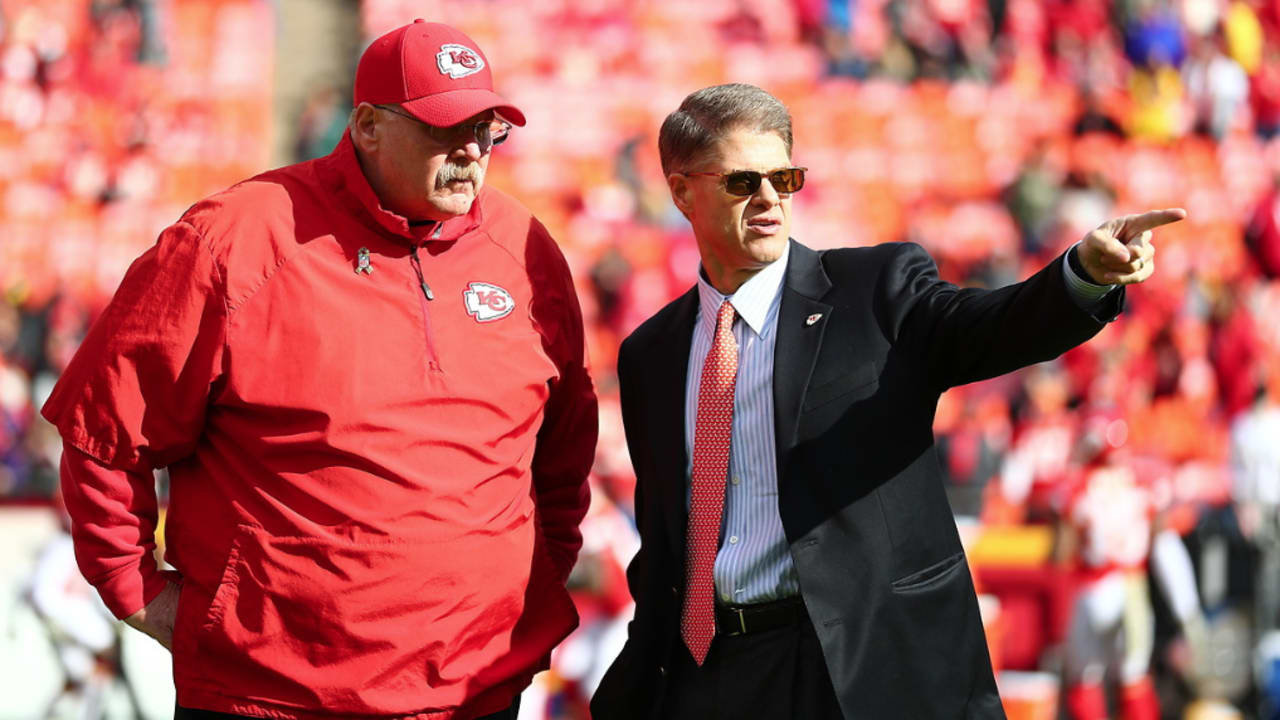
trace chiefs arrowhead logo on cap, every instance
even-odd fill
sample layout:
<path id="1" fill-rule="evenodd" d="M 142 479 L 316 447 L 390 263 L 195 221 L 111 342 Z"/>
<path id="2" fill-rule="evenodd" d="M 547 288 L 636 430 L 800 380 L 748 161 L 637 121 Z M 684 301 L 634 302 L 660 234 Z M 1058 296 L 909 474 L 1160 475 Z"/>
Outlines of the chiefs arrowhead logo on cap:
<path id="1" fill-rule="evenodd" d="M 463 45 L 452 43 L 442 45 L 440 51 L 436 54 L 438 67 L 441 73 L 455 79 L 459 79 L 477 73 L 485 67 L 484 61 L 479 53 Z"/>

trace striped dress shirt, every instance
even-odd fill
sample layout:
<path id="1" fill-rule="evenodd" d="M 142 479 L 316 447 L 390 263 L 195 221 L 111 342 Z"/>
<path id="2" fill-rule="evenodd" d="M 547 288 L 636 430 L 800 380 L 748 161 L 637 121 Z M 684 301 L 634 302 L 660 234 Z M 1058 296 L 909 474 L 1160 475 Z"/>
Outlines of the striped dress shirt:
<path id="1" fill-rule="evenodd" d="M 777 319 L 790 244 L 780 258 L 757 273 L 728 298 L 738 314 L 733 327 L 739 350 L 728 481 L 726 488 L 720 545 L 713 571 L 717 599 L 722 603 L 743 604 L 762 603 L 799 594 L 799 585 L 778 511 L 772 381 Z M 698 394 L 704 361 L 712 343 L 718 309 L 726 297 L 717 291 L 700 272 L 698 281 L 699 307 L 690 355 L 686 392 L 685 431 L 687 455 L 686 488 L 691 477 Z"/>
<path id="2" fill-rule="evenodd" d="M 693 331 L 685 398 L 685 438 L 688 461 L 685 471 L 686 499 L 688 503 L 700 381 L 704 362 L 712 343 L 719 307 L 727 297 L 738 314 L 733 330 L 739 349 L 728 480 L 726 487 L 720 544 L 713 573 L 717 601 L 736 605 L 768 602 L 799 595 L 799 586 L 779 512 L 772 380 L 778 315 L 790 244 L 781 257 L 745 282 L 731 297 L 716 290 L 700 271 L 698 277 L 699 310 Z M 1064 257 L 1063 266 L 1068 292 L 1073 302 L 1086 311 L 1096 310 L 1115 286 L 1100 286 L 1076 275 Z"/>

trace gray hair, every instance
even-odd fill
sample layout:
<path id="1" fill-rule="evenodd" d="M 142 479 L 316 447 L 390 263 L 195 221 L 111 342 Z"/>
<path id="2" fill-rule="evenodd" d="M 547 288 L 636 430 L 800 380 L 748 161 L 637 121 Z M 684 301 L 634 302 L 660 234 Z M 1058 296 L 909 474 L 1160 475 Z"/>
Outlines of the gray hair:
<path id="1" fill-rule="evenodd" d="M 688 170 L 692 164 L 712 148 L 719 139 L 730 131 L 744 129 L 761 133 L 773 132 L 783 140 L 789 158 L 791 153 L 793 141 L 791 118 L 786 106 L 771 94 L 751 84 L 732 83 L 703 88 L 687 96 L 676 111 L 667 116 L 661 127 L 658 144 L 664 175 Z"/>

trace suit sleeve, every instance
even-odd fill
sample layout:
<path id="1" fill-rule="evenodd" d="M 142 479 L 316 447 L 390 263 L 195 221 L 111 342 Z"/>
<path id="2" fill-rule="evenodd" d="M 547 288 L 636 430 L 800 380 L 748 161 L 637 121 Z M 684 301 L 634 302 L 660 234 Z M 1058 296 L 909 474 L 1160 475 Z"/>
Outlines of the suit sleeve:
<path id="1" fill-rule="evenodd" d="M 624 431 L 633 467 L 638 469 L 644 466 L 636 454 L 649 446 L 646 440 L 640 437 L 643 430 L 633 415 L 637 407 L 635 380 L 630 367 L 631 345 L 629 339 L 620 346 L 617 363 L 617 374 L 619 382 L 620 403 L 623 413 Z M 627 568 L 628 588 L 633 599 L 637 604 L 637 612 L 642 614 L 642 601 L 650 585 L 648 557 L 653 553 L 642 543 Z M 645 482 L 637 481 L 635 485 L 633 506 L 636 529 L 644 536 L 648 513 L 643 494 Z M 634 620 L 629 626 L 629 630 L 635 626 Z"/>
<path id="2" fill-rule="evenodd" d="M 541 261 L 536 269 L 534 315 L 543 332 L 544 347 L 557 367 L 559 375 L 552 383 L 532 462 L 533 484 L 542 530 L 550 553 L 562 580 L 566 580 L 575 563 L 582 544 L 580 525 L 588 509 L 590 498 L 588 477 L 594 458 L 598 429 L 597 402 L 587 364 L 582 314 L 568 266 L 558 248 L 542 226 L 534 220 L 528 241 L 539 249 Z"/>
<path id="3" fill-rule="evenodd" d="M 1124 289 L 1110 295 L 1093 314 L 1082 309 L 1070 298 L 1062 268 L 1062 256 L 1025 281 L 994 290 L 958 287 L 939 279 L 935 262 L 918 244 L 902 243 L 885 269 L 880 306 L 895 334 L 895 343 L 917 358 L 925 369 L 931 389 L 940 392 L 953 386 L 990 378 L 1035 363 L 1052 359 L 1092 337 L 1118 314 L 1123 305 Z"/>
<path id="4" fill-rule="evenodd" d="M 220 375 L 225 337 L 226 309 L 221 276 L 205 242 L 190 225 L 179 223 L 163 231 L 156 245 L 131 265 L 110 304 L 90 330 L 41 412 L 58 430 L 64 441 L 61 481 L 80 570 L 97 589 L 110 610 L 120 618 L 134 613 L 165 586 L 153 558 L 157 506 L 152 471 L 190 455 L 201 435 L 211 386 Z"/>
<path id="5" fill-rule="evenodd" d="M 628 589 L 635 602 L 635 617 L 628 623 L 626 643 L 599 683 L 591 702 L 591 712 L 594 717 L 636 719 L 654 716 L 649 705 L 654 701 L 656 691 L 652 684 L 659 670 L 650 653 L 660 632 L 653 618 L 659 596 L 654 593 L 651 559 L 654 552 L 653 542 L 643 542 L 627 568 Z M 639 473 L 644 464 L 638 456 L 648 446 L 643 435 L 645 431 L 635 420 L 634 413 L 638 412 L 637 379 L 630 367 L 633 349 L 632 339 L 622 342 L 618 357 L 618 376 L 625 432 L 633 464 Z M 656 520 L 649 515 L 643 494 L 646 483 L 637 481 L 635 491 L 635 520 L 643 538 L 653 539 L 659 537 L 645 524 Z"/>

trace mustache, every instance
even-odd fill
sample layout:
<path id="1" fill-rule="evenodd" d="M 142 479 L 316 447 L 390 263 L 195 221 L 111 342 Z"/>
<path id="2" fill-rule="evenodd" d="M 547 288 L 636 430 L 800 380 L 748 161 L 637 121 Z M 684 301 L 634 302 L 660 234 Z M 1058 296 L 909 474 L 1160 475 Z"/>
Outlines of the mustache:
<path id="1" fill-rule="evenodd" d="M 438 170 L 435 183 L 437 188 L 443 188 L 447 183 L 457 180 L 467 180 L 477 185 L 483 180 L 483 171 L 478 163 L 472 162 L 464 165 L 450 162 L 446 162 Z"/>

